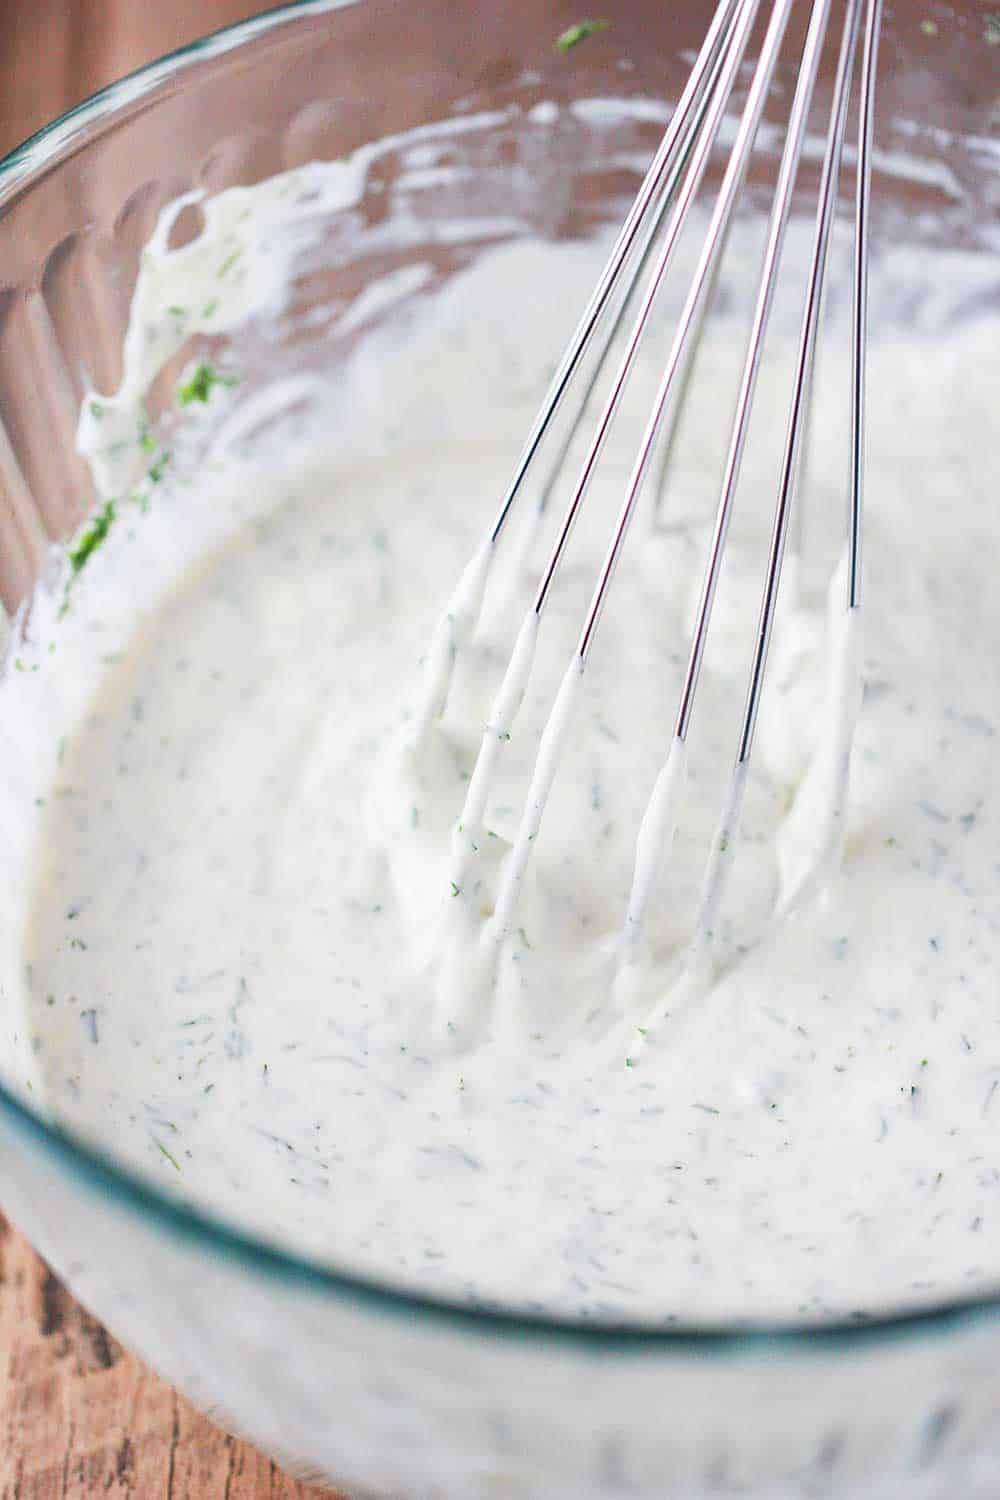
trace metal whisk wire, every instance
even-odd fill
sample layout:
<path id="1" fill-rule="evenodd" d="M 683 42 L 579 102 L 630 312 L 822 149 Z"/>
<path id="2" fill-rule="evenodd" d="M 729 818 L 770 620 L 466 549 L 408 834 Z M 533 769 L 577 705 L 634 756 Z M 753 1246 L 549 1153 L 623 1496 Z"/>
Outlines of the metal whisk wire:
<path id="1" fill-rule="evenodd" d="M 603 364 L 643 271 L 651 263 L 641 301 L 573 491 L 485 728 L 454 842 L 454 891 L 473 852 L 494 769 L 524 695 L 542 614 L 631 372 L 655 302 L 714 148 L 762 0 L 721 0 L 687 86 L 526 442 L 478 567 L 479 598 L 490 557 L 543 438 L 622 276 L 630 283 L 604 338 L 598 369 Z M 691 951 L 703 955 L 710 945 L 733 838 L 737 831 L 765 673 L 808 407 L 823 287 L 863 11 L 867 12 L 861 82 L 855 216 L 847 610 L 855 616 L 860 600 L 870 196 L 875 82 L 883 0 L 847 0 L 820 182 L 812 256 L 775 514 L 738 752 L 721 822 L 711 848 Z M 694 273 L 575 651 L 542 734 L 523 814 L 501 874 L 494 911 L 483 935 L 484 950 L 495 954 L 510 929 L 521 883 L 567 737 L 579 685 L 612 584 L 669 400 L 684 368 L 745 175 L 795 0 L 772 0 L 766 31 Z M 734 415 L 722 485 L 672 741 L 639 831 L 634 878 L 620 950 L 625 966 L 636 952 L 646 911 L 673 835 L 685 773 L 685 748 L 728 533 L 790 210 L 833 0 L 813 0 L 776 185 L 756 303 Z M 586 389 L 570 438 L 584 412 L 596 375 Z M 841 757 L 846 786 L 849 745 Z"/>
<path id="2" fill-rule="evenodd" d="M 733 21 L 745 0 L 721 0 L 667 129 L 614 244 L 597 283 L 558 366 L 520 454 L 489 537 L 494 544 L 501 535 L 534 458 L 562 402 L 632 252 L 644 219 L 659 197 L 669 195 L 669 177 L 683 157 L 688 136 L 705 93 L 713 87 L 732 32 Z"/>
<path id="3" fill-rule="evenodd" d="M 860 26 L 861 0 L 849 0 L 821 177 L 812 260 L 764 590 L 737 757 L 723 814 L 710 854 L 693 946 L 702 960 L 713 942 L 717 915 L 739 821 L 763 687 L 807 411 L 819 324 L 820 307 L 846 128 L 850 87 Z M 856 189 L 851 379 L 851 456 L 848 490 L 848 586 L 845 607 L 855 617 L 859 609 L 864 475 L 864 404 L 867 345 L 868 245 L 875 78 L 883 0 L 868 0 L 862 77 Z M 830 802 L 833 823 L 821 845 L 840 835 L 854 716 L 841 715 L 840 733 L 845 742 L 834 749 L 841 783 Z"/>

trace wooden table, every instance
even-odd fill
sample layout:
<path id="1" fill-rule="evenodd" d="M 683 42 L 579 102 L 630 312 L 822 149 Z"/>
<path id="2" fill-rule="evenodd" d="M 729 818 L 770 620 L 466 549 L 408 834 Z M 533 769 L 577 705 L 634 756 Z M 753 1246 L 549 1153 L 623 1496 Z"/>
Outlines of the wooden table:
<path id="1" fill-rule="evenodd" d="M 123 1500 L 337 1500 L 330 1491 L 311 1489 L 290 1479 L 253 1448 L 220 1432 L 122 1347 L 76 1303 L 16 1231 L 0 1217 L 0 1500 Z"/>

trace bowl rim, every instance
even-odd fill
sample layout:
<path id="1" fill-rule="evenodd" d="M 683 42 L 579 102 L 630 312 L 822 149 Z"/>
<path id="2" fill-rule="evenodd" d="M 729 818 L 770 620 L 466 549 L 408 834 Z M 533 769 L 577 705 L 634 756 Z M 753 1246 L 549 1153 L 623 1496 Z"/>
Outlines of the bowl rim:
<path id="1" fill-rule="evenodd" d="M 81 1184 L 128 1212 L 205 1252 L 236 1262 L 251 1272 L 390 1317 L 428 1322 L 471 1336 L 581 1346 L 587 1354 L 695 1355 L 771 1359 L 777 1354 L 797 1356 L 853 1352 L 902 1339 L 935 1336 L 1000 1319 L 1000 1292 L 948 1299 L 924 1307 L 893 1311 L 871 1317 L 816 1323 L 777 1321 L 683 1323 L 630 1320 L 596 1322 L 491 1305 L 470 1305 L 315 1261 L 256 1236 L 213 1214 L 181 1202 L 92 1144 L 48 1121 L 0 1081 L 0 1124 Z M 254 17 L 217 30 L 156 59 L 92 95 L 39 129 L 0 159 L 0 207 L 97 127 L 191 65 L 230 52 L 271 30 L 317 15 L 355 6 L 364 0 L 289 0 Z"/>
<path id="2" fill-rule="evenodd" d="M 53 165 L 69 148 L 76 146 L 89 127 L 99 125 L 111 115 L 140 100 L 160 84 L 196 64 L 223 55 L 270 31 L 304 18 L 355 6 L 361 0 L 288 0 L 246 20 L 212 31 L 139 67 L 87 97 L 29 135 L 0 158 L 0 208 L 32 177 Z"/>

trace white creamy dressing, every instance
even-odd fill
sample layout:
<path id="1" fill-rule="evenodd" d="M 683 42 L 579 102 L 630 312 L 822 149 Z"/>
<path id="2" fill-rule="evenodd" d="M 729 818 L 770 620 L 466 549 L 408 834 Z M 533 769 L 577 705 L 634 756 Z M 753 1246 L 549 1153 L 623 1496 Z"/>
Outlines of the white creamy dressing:
<path id="1" fill-rule="evenodd" d="M 980 454 L 997 386 L 966 372 L 996 365 L 996 316 L 942 332 L 937 324 L 883 333 L 871 350 L 871 446 L 863 640 L 844 609 L 847 340 L 825 340 L 807 476 L 805 549 L 789 558 L 753 761 L 745 781 L 732 771 L 767 547 L 808 234 L 791 226 L 788 308 L 778 308 L 688 747 L 670 749 L 680 688 L 743 343 L 752 229 L 736 228 L 737 269 L 699 355 L 659 515 L 648 493 L 584 674 L 572 654 L 666 344 L 656 326 L 539 629 L 528 609 L 575 464 L 537 527 L 528 496 L 494 557 L 482 541 L 551 367 L 600 264 L 601 246 L 522 243 L 491 251 L 432 295 L 403 304 L 330 380 L 318 418 L 255 447 L 246 435 L 303 392 L 218 386 L 182 420 L 218 430 L 194 476 L 151 486 L 141 403 L 150 380 L 193 330 L 217 332 L 280 306 L 286 269 L 273 235 L 283 211 L 353 191 L 350 165 L 314 169 L 209 201 L 202 237 L 173 252 L 163 225 L 144 256 L 119 395 L 85 406 L 80 438 L 103 495 L 139 488 L 69 591 L 40 595 L 3 688 L 13 696 L 3 750 L 34 813 L 33 875 L 20 946 L 36 1081 L 52 1114 L 192 1201 L 323 1261 L 449 1296 L 581 1315 L 665 1320 L 858 1317 L 996 1283 L 1000 1259 L 1000 1164 L 992 1147 L 1000 1101 L 1000 905 L 995 773 L 1000 605 L 992 580 L 1000 523 Z M 727 868 L 707 972 L 686 971 L 711 849 Z M 561 692 L 565 743 L 551 787 L 529 789 L 543 728 Z M 927 261 L 899 251 L 874 270 L 872 295 L 929 271 Z M 513 880 L 509 853 L 542 788 L 549 804 Z M 940 255 L 930 273 L 974 283 L 973 261 Z"/>

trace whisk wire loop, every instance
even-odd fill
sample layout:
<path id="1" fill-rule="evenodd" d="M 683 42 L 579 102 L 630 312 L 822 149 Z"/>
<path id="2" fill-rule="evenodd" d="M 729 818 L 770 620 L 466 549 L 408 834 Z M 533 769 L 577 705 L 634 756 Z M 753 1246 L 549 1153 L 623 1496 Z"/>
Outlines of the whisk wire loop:
<path id="1" fill-rule="evenodd" d="M 493 776 L 532 670 L 539 625 L 679 241 L 705 177 L 764 0 L 720 0 L 680 100 L 528 436 L 489 537 L 475 566 L 479 602 L 490 558 L 540 446 L 599 325 L 604 325 L 601 349 L 537 505 L 542 513 L 635 294 L 641 298 L 577 478 L 490 714 L 456 834 L 456 871 L 471 859 Z M 863 13 L 867 15 L 861 71 L 855 206 L 846 611 L 853 618 L 859 610 L 863 496 L 870 202 L 875 90 L 883 0 L 844 0 L 844 19 L 818 189 L 814 234 L 774 515 L 736 758 L 706 869 L 690 951 L 699 961 L 710 948 L 741 810 L 760 705 L 807 422 L 823 294 Z M 769 0 L 766 27 L 707 228 L 576 646 L 544 729 L 517 831 L 500 873 L 493 914 L 482 936 L 486 949 L 496 953 L 509 932 L 523 877 L 568 736 L 582 678 L 666 413 L 686 370 L 752 154 L 791 15 L 799 0 Z M 671 744 L 641 825 L 621 952 L 630 963 L 675 828 L 685 781 L 685 750 L 730 526 L 789 218 L 834 0 L 812 0 L 780 161 L 754 309 Z M 855 709 L 841 714 L 834 749 L 834 809 L 825 845 L 832 849 L 840 836 Z M 833 676 L 849 708 L 844 664 L 857 662 L 857 632 Z"/>

